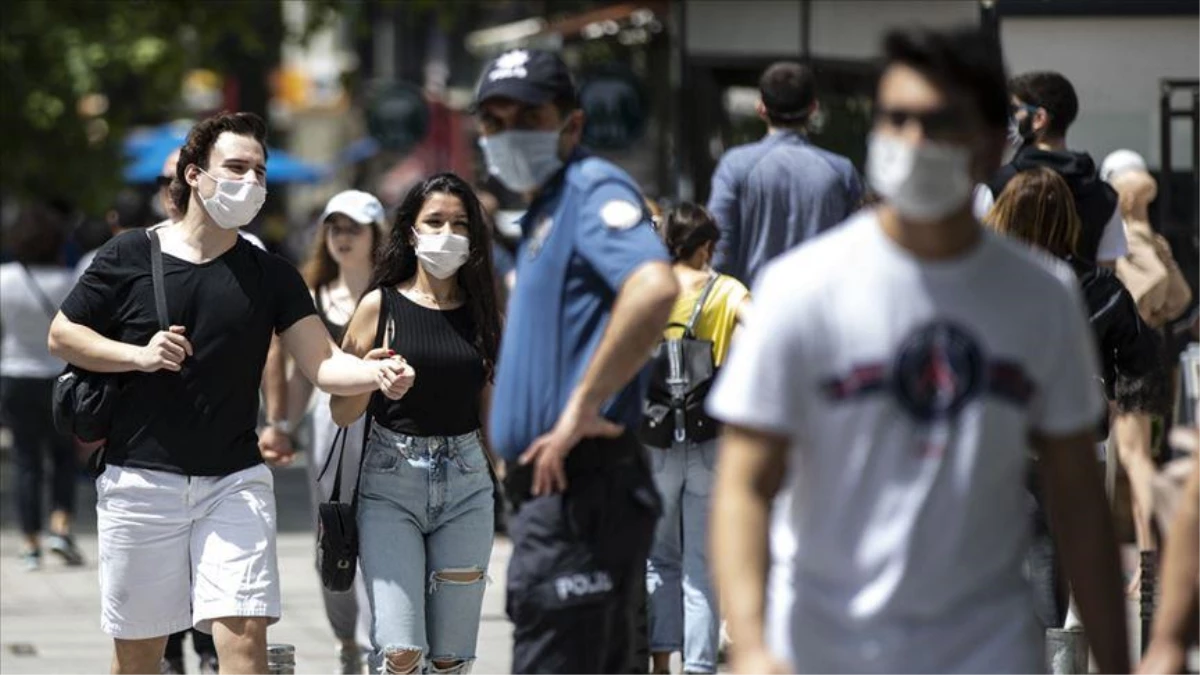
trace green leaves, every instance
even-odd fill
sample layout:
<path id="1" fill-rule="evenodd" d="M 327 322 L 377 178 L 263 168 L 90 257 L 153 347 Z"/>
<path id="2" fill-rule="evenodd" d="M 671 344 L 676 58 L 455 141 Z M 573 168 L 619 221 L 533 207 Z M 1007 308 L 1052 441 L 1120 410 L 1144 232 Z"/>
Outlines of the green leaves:
<path id="1" fill-rule="evenodd" d="M 270 62 L 279 43 L 281 0 L 104 0 L 22 0 L 4 3 L 0 27 L 0 191 L 23 200 L 66 200 L 92 214 L 103 213 L 122 184 L 122 140 L 134 125 L 159 123 L 177 116 L 184 74 L 199 67 L 237 76 L 244 72 L 247 56 Z M 285 37 L 302 41 L 336 17 L 342 3 L 335 0 L 314 0 L 309 23 L 300 34 Z"/>

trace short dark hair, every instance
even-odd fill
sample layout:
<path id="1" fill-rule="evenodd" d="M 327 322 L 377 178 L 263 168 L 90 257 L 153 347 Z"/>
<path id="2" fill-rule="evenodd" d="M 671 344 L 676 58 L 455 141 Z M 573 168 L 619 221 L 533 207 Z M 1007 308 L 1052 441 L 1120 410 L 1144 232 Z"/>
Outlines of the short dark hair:
<path id="1" fill-rule="evenodd" d="M 31 205 L 23 208 L 5 237 L 9 248 L 15 260 L 23 264 L 53 264 L 58 262 L 66 239 L 66 223 L 63 215 L 48 207 L 39 205 Z"/>
<path id="2" fill-rule="evenodd" d="M 256 114 L 243 112 L 235 113 L 221 112 L 198 123 L 193 127 L 180 151 L 175 176 L 170 187 L 170 197 L 181 214 L 187 212 L 191 189 L 184 178 L 187 167 L 194 164 L 207 171 L 212 147 L 222 133 L 226 132 L 253 137 L 262 147 L 265 160 L 267 155 L 267 128 L 263 119 Z"/>
<path id="3" fill-rule="evenodd" d="M 677 262 L 688 259 L 703 246 L 720 239 L 720 231 L 711 213 L 700 205 L 690 202 L 682 202 L 668 213 L 662 228 L 664 241 L 673 261 Z"/>
<path id="4" fill-rule="evenodd" d="M 884 65 L 901 64 L 911 67 L 940 86 L 969 96 L 987 127 L 996 130 L 1007 130 L 1009 114 L 1006 74 L 999 46 L 994 38 L 977 28 L 963 27 L 945 30 L 918 28 L 894 30 L 887 33 L 883 41 Z"/>
<path id="5" fill-rule="evenodd" d="M 1023 102 L 1044 109 L 1049 116 L 1048 132 L 1055 136 L 1064 136 L 1078 114 L 1079 104 L 1075 89 L 1068 79 L 1059 73 L 1051 71 L 1034 71 L 1015 76 L 1009 83 L 1009 93 Z"/>
<path id="6" fill-rule="evenodd" d="M 760 94 L 770 123 L 777 126 L 790 126 L 804 123 L 807 119 L 816 97 L 815 79 L 811 70 L 802 64 L 788 61 L 772 63 L 761 75 L 759 83 Z"/>

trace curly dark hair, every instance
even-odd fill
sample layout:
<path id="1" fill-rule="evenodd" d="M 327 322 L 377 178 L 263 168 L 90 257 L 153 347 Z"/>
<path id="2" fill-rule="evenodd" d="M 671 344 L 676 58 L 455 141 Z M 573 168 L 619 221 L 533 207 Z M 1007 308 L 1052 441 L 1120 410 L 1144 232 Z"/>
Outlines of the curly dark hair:
<path id="1" fill-rule="evenodd" d="M 372 288 L 394 287 L 415 276 L 418 264 L 413 231 L 419 214 L 429 196 L 435 193 L 453 195 L 461 201 L 467 214 L 470 250 L 468 259 L 455 275 L 463 290 L 476 327 L 475 348 L 483 359 L 488 381 L 493 379 L 499 351 L 501 328 L 492 255 L 492 237 L 479 200 L 468 183 L 453 173 L 441 173 L 419 183 L 410 190 L 399 207 L 389 239 L 378 257 Z"/>
<path id="2" fill-rule="evenodd" d="M 191 129 L 180 151 L 175 174 L 169 189 L 170 197 L 181 214 L 187 213 L 192 188 L 185 180 L 186 169 L 193 164 L 207 171 L 209 167 L 210 157 L 212 148 L 221 134 L 226 132 L 253 137 L 262 147 L 265 161 L 267 157 L 267 126 L 263 119 L 256 114 L 243 112 L 235 113 L 221 112 L 198 123 Z"/>

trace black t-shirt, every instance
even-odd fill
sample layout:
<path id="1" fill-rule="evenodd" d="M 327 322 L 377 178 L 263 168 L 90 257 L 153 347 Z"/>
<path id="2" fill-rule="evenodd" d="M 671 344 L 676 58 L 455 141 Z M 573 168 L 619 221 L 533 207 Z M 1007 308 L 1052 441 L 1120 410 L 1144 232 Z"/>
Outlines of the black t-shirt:
<path id="1" fill-rule="evenodd" d="M 115 465 L 167 471 L 196 476 L 224 476 L 262 462 L 257 445 L 258 391 L 272 332 L 281 332 L 316 310 L 300 274 L 285 260 L 261 250 L 240 237 L 230 250 L 208 263 L 194 264 L 163 253 L 165 288 L 170 324 L 184 326 L 195 353 L 184 360 L 181 372 L 122 373 L 122 388 L 107 443 L 106 461 Z M 150 262 L 150 242 L 145 229 L 120 234 L 105 245 L 60 308 L 67 318 L 120 342 L 144 346 L 158 330 Z"/>

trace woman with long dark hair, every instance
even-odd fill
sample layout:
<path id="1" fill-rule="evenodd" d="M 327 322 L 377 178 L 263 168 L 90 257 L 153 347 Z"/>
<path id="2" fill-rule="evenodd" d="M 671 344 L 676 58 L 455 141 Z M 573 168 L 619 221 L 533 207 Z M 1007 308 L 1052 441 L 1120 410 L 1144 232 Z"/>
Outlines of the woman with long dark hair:
<path id="1" fill-rule="evenodd" d="M 410 191 L 397 212 L 391 236 L 376 266 L 374 282 L 351 319 L 342 349 L 360 355 L 382 346 L 406 361 L 415 373 L 413 385 L 401 399 L 394 401 L 372 396 L 334 397 L 331 406 L 335 422 L 345 426 L 366 411 L 371 423 L 363 464 L 358 511 L 361 565 L 373 613 L 372 640 L 387 673 L 467 672 L 474 660 L 487 569 L 493 538 L 493 484 L 482 426 L 487 413 L 501 330 L 491 256 L 491 237 L 478 200 L 468 183 L 448 172 L 423 181 Z"/>

